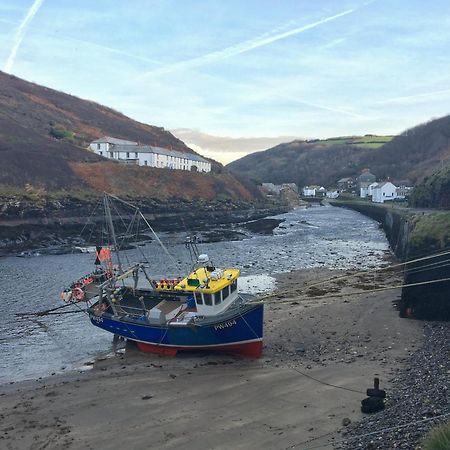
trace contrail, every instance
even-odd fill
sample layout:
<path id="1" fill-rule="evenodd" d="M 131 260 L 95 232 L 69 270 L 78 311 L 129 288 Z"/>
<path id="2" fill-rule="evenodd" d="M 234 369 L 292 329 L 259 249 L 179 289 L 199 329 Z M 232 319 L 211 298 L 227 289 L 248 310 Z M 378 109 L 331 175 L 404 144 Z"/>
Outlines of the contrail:
<path id="1" fill-rule="evenodd" d="M 27 29 L 32 30 L 36 33 L 42 35 L 51 37 L 53 39 L 57 38 L 60 41 L 65 41 L 77 43 L 94 47 L 104 51 L 121 55 L 137 60 L 155 65 L 162 65 L 160 61 L 155 60 L 114 48 L 95 43 L 93 42 L 67 36 L 58 36 L 53 32 L 49 32 L 38 27 L 28 26 Z M 0 18 L 0 23 L 3 23 L 15 25 L 17 23 L 12 21 Z"/>
<path id="2" fill-rule="evenodd" d="M 265 46 L 274 42 L 294 35 L 299 34 L 355 12 L 358 8 L 353 8 L 334 15 L 303 26 L 294 28 L 284 32 L 267 36 L 267 34 L 243 42 L 199 57 L 184 61 L 145 73 L 143 77 L 151 75 L 168 73 L 180 69 L 185 69 L 200 66 L 212 62 L 221 60 L 250 51 L 257 48 Z"/>
<path id="3" fill-rule="evenodd" d="M 42 4 L 44 0 L 35 0 L 34 2 L 28 11 L 25 17 L 17 29 L 14 38 L 14 43 L 8 58 L 4 67 L 4 72 L 10 73 L 15 61 L 16 55 L 19 48 L 25 35 L 26 29 L 29 24 L 32 20 L 38 11 Z"/>
<path id="4" fill-rule="evenodd" d="M 432 97 L 444 95 L 450 93 L 450 89 L 446 89 L 442 90 L 434 91 L 423 93 L 406 96 L 397 97 L 383 100 L 376 102 L 378 104 L 408 104 L 425 99 Z"/>

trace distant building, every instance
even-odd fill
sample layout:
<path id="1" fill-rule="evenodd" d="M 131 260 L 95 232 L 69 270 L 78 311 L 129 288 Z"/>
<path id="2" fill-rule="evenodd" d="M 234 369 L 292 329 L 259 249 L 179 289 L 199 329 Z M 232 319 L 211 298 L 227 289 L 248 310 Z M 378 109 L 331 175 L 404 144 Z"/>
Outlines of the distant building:
<path id="1" fill-rule="evenodd" d="M 340 191 L 350 191 L 354 188 L 356 184 L 354 179 L 353 178 L 347 177 L 348 178 L 343 178 L 339 180 L 338 179 L 337 186 Z"/>
<path id="2" fill-rule="evenodd" d="M 284 183 L 281 185 L 281 189 L 290 189 L 298 194 L 299 190 L 298 191 L 298 187 L 296 183 Z"/>
<path id="3" fill-rule="evenodd" d="M 316 195 L 316 190 L 320 187 L 316 186 L 306 186 L 302 188 L 302 193 L 304 197 L 315 197 Z"/>
<path id="4" fill-rule="evenodd" d="M 394 200 L 397 196 L 396 191 L 397 187 L 392 183 L 387 181 L 385 182 L 377 183 L 372 189 L 372 202 L 380 203 L 384 203 L 385 201 L 389 201 Z"/>
<path id="5" fill-rule="evenodd" d="M 262 188 L 267 192 L 271 194 L 279 195 L 281 190 L 281 185 L 276 185 L 272 183 L 262 183 Z"/>
<path id="6" fill-rule="evenodd" d="M 378 183 L 376 182 L 374 182 L 370 184 L 367 189 L 367 196 L 372 197 L 373 193 L 373 190 L 375 186 L 377 186 Z"/>
<path id="7" fill-rule="evenodd" d="M 142 145 L 136 142 L 106 136 L 92 142 L 89 147 L 92 151 L 101 156 L 121 162 L 143 166 L 193 171 L 206 172 L 211 172 L 211 163 L 205 159 L 198 155 L 173 150 L 155 146 L 146 145 Z"/>
<path id="8" fill-rule="evenodd" d="M 339 196 L 339 191 L 336 189 L 332 190 L 328 190 L 326 193 L 326 197 L 332 199 L 338 198 Z"/>
<path id="9" fill-rule="evenodd" d="M 397 198 L 403 199 L 409 196 L 413 188 L 413 184 L 408 180 L 399 180 L 401 181 L 397 181 L 393 184 L 395 184 L 397 188 L 396 192 L 397 196 Z"/>
<path id="10" fill-rule="evenodd" d="M 359 190 L 361 199 L 362 198 L 366 198 L 369 194 L 369 186 L 376 181 L 376 176 L 369 171 L 369 169 L 363 169 L 362 173 L 361 174 L 357 179 L 357 183 Z"/>

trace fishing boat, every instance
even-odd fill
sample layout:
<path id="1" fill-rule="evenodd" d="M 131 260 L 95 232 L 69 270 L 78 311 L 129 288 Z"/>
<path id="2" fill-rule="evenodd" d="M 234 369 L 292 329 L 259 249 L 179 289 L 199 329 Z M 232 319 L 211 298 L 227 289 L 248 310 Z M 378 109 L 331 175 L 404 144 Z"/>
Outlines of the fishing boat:
<path id="1" fill-rule="evenodd" d="M 261 357 L 263 342 L 263 305 L 252 295 L 239 292 L 240 269 L 236 268 L 217 268 L 207 255 L 198 253 L 196 238 L 190 238 L 185 242 L 193 259 L 192 267 L 187 276 L 176 278 L 152 279 L 145 263 L 137 263 L 123 270 L 120 257 L 120 245 L 117 241 L 109 207 L 110 198 L 122 201 L 116 197 L 107 195 L 104 201 L 114 252 L 107 248 L 97 247 L 97 259 L 104 267 L 75 283 L 61 295 L 66 302 L 86 302 L 90 321 L 95 326 L 133 342 L 141 351 L 174 356 L 180 351 L 193 350 L 219 351 L 238 354 L 254 358 Z M 138 207 L 122 202 L 136 210 L 134 217 L 139 216 L 147 225 L 166 252 L 168 252 Z M 113 264 L 113 252 L 117 257 L 118 264 Z"/>

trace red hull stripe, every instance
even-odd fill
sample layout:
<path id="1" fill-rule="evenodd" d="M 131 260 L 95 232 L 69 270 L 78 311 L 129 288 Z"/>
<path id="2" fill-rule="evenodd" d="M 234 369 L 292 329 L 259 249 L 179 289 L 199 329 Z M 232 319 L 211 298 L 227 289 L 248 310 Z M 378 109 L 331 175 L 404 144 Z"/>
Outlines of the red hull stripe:
<path id="1" fill-rule="evenodd" d="M 239 343 L 223 345 L 199 346 L 171 346 L 152 344 L 136 341 L 134 341 L 140 350 L 149 353 L 154 353 L 169 356 L 175 356 L 178 351 L 193 350 L 203 350 L 216 352 L 223 352 L 242 355 L 251 358 L 259 358 L 262 354 L 263 343 L 262 340 L 257 340 L 243 343 Z"/>

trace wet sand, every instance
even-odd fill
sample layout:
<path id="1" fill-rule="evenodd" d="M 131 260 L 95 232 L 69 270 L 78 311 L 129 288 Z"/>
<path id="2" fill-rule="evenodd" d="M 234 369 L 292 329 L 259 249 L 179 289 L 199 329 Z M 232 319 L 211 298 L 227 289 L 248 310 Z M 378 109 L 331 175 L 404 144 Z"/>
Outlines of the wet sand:
<path id="1" fill-rule="evenodd" d="M 135 449 L 161 448 L 166 449 L 271 449 L 306 448 L 308 442 L 330 448 L 332 442 L 340 441 L 344 418 L 353 422 L 361 418 L 360 403 L 366 389 L 372 385 L 374 376 L 381 378 L 381 387 L 389 391 L 390 383 L 410 356 L 422 345 L 422 323 L 400 318 L 392 303 L 400 296 L 400 289 L 361 295 L 330 298 L 330 294 L 346 294 L 366 288 L 402 284 L 396 275 L 368 275 L 354 274 L 349 278 L 310 288 L 304 286 L 320 280 L 346 274 L 342 272 L 315 269 L 298 271 L 276 276 L 278 289 L 265 309 L 265 345 L 263 357 L 258 360 L 248 360 L 227 355 L 187 353 L 171 358 L 140 353 L 132 347 L 113 357 L 96 361 L 92 370 L 0 386 L 0 447 L 8 449 L 113 449 L 125 447 Z M 360 392 L 336 388 L 323 383 L 327 383 Z"/>

